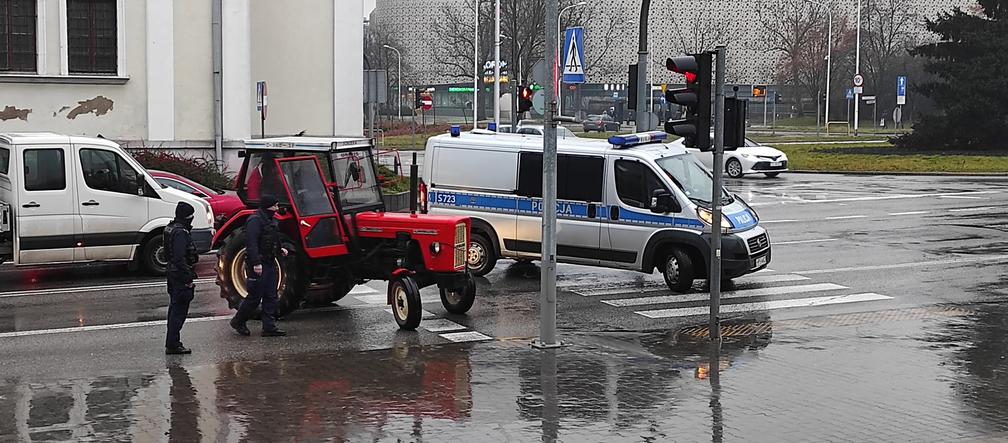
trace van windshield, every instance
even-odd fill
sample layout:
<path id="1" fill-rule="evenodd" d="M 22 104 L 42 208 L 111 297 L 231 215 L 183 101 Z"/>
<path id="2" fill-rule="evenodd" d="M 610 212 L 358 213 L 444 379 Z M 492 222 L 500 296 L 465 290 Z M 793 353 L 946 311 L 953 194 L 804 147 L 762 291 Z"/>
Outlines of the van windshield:
<path id="1" fill-rule="evenodd" d="M 713 179 L 709 172 L 690 154 L 684 154 L 657 159 L 656 162 L 666 174 L 684 193 L 691 201 L 700 206 L 710 206 L 712 198 L 713 186 Z M 723 189 L 723 195 L 727 201 L 731 200 L 730 194 Z M 721 204 L 727 204 L 724 200 Z"/>

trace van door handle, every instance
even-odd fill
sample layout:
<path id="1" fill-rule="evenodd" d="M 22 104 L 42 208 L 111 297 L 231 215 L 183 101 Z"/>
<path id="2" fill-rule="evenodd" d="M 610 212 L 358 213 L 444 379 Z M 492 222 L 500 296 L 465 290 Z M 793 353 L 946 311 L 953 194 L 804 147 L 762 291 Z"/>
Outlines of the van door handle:
<path id="1" fill-rule="evenodd" d="M 619 207 L 617 206 L 614 206 L 610 207 L 610 219 L 613 220 L 618 220 L 619 218 Z"/>
<path id="2" fill-rule="evenodd" d="M 23 208 L 36 208 L 41 206 L 41 205 L 33 201 L 30 202 L 22 205 Z"/>
<path id="3" fill-rule="evenodd" d="M 100 204 L 99 202 L 92 200 L 88 200 L 90 201 L 84 202 L 81 204 L 84 206 L 96 206 Z"/>

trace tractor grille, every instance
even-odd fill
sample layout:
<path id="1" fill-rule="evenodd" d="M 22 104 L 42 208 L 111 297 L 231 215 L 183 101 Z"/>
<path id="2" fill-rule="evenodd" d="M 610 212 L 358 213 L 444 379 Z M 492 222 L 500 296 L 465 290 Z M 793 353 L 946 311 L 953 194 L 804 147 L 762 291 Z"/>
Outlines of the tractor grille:
<path id="1" fill-rule="evenodd" d="M 457 269 L 465 267 L 466 262 L 468 246 L 467 231 L 465 223 L 460 223 L 456 225 L 455 233 L 454 256 L 454 267 Z"/>

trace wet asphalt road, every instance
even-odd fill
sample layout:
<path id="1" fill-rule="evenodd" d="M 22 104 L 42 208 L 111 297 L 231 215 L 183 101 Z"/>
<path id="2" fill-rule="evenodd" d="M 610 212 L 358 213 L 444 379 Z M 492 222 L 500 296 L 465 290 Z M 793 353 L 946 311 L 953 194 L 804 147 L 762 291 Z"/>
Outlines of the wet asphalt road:
<path id="1" fill-rule="evenodd" d="M 726 186 L 751 204 L 769 231 L 774 249 L 770 270 L 739 278 L 726 288 L 722 305 L 725 319 L 789 323 L 817 317 L 998 304 L 1008 296 L 1008 177 L 811 175 L 785 174 L 775 179 L 756 177 L 727 181 Z M 0 270 L 0 372 L 9 379 L 51 379 L 159 371 L 175 366 L 161 354 L 167 299 L 160 281 L 129 273 L 123 266 L 99 266 L 63 269 Z M 235 337 L 227 326 L 229 311 L 212 284 L 212 257 L 206 256 L 201 265 L 197 293 L 182 340 L 197 351 L 183 362 L 192 370 L 273 359 L 302 363 L 314 355 L 374 350 L 439 349 L 446 343 L 493 340 L 524 343 L 538 334 L 538 267 L 503 260 L 480 284 L 477 303 L 467 316 L 450 315 L 441 307 L 435 289 L 424 290 L 426 317 L 417 333 L 400 332 L 383 303 L 384 283 L 375 282 L 359 287 L 336 306 L 299 311 L 282 322 L 292 335 L 284 338 Z M 659 335 L 706 322 L 706 295 L 701 281 L 686 296 L 670 296 L 659 275 L 567 265 L 559 266 L 559 325 L 561 337 L 579 337 L 586 333 L 647 333 Z"/>

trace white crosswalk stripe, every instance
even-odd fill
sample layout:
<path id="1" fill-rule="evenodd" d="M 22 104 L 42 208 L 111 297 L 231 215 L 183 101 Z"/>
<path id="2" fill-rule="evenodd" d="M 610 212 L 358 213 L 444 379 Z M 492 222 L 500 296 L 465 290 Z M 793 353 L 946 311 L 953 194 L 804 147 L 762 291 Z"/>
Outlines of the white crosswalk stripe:
<path id="1" fill-rule="evenodd" d="M 803 307 L 807 307 L 884 300 L 892 299 L 892 297 L 874 293 L 860 293 L 847 295 L 778 300 L 759 302 L 721 305 L 720 313 L 732 313 L 752 311 L 759 311 Z M 635 311 L 635 313 L 653 319 L 706 315 L 710 312 L 707 306 L 698 307 L 663 309 L 643 311 Z"/>
<path id="2" fill-rule="evenodd" d="M 830 283 L 820 283 L 805 285 L 760 288 L 747 290 L 724 292 L 721 297 L 723 302 L 728 300 L 760 296 L 782 295 L 798 293 L 818 292 L 845 289 L 848 287 Z M 605 300 L 601 301 L 611 306 L 621 307 L 699 301 L 709 300 L 709 294 L 705 293 L 672 295 Z"/>

